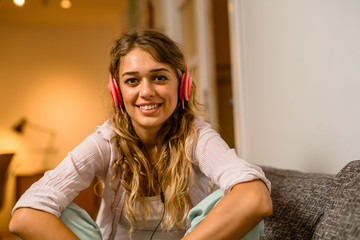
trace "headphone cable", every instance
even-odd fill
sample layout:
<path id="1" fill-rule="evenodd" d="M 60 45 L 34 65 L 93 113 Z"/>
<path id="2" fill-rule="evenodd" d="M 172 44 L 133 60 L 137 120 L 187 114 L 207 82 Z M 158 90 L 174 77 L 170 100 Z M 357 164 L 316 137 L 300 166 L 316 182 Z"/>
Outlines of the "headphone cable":
<path id="1" fill-rule="evenodd" d="M 158 173 L 156 169 L 151 162 L 150 159 L 148 159 L 148 161 L 154 171 L 155 171 L 156 175 L 156 179 L 159 185 L 160 189 L 160 195 L 161 201 L 163 205 L 163 209 L 162 216 L 158 224 L 154 230 L 150 238 L 150 240 L 152 240 L 152 239 L 160 225 L 163 220 L 165 213 L 165 198 L 161 183 L 162 177 L 160 180 Z M 149 154 L 148 153 L 146 150 L 146 148 L 144 148 L 148 158 L 149 158 Z"/>
<path id="2" fill-rule="evenodd" d="M 157 226 L 154 230 L 150 238 L 150 240 L 152 240 L 153 237 L 160 225 L 163 220 L 165 213 L 165 200 L 164 195 L 162 191 L 162 188 L 161 190 L 161 200 L 163 204 L 163 211 L 162 216 Z"/>

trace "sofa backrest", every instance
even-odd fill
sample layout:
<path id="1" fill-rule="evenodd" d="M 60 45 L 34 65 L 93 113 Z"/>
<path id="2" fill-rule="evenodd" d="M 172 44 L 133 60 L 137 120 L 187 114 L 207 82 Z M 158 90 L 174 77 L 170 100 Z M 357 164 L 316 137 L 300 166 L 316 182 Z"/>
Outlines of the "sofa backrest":
<path id="1" fill-rule="evenodd" d="M 349 162 L 338 174 L 337 173 L 329 192 L 329 197 L 325 207 L 324 213 L 321 217 L 316 227 L 314 234 L 313 239 L 317 240 L 324 239 L 335 239 L 358 240 L 360 239 L 360 160 Z"/>
<path id="2" fill-rule="evenodd" d="M 335 175 L 325 174 L 306 173 L 290 170 L 284 170 L 266 167 L 262 167 L 266 176 L 272 182 L 272 190 L 271 194 L 273 202 L 273 214 L 264 221 L 265 227 L 263 239 L 292 239 L 311 239 L 316 225 L 324 211 L 324 210 L 330 187 Z"/>

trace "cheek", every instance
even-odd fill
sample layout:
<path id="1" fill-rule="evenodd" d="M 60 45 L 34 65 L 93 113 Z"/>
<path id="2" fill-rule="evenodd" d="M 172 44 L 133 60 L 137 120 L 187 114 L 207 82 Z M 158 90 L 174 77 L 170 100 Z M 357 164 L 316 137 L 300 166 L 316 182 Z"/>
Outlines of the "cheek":
<path id="1" fill-rule="evenodd" d="M 134 93 L 130 90 L 127 89 L 126 91 L 121 91 L 122 96 L 124 104 L 125 104 L 125 106 L 130 104 L 133 101 L 134 97 Z"/>
<path id="2" fill-rule="evenodd" d="M 173 90 L 171 96 L 170 95 L 172 106 L 175 108 L 177 106 L 178 100 L 178 91 L 177 87 L 174 89 Z"/>
<path id="3" fill-rule="evenodd" d="M 173 94 L 172 95 L 172 100 L 175 104 L 176 105 L 178 101 L 178 95 L 177 91 Z"/>

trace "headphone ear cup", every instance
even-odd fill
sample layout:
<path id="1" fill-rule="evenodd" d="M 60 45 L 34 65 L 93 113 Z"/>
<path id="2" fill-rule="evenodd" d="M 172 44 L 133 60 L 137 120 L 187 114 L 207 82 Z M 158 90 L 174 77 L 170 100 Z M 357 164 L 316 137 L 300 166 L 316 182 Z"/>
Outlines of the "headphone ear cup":
<path id="1" fill-rule="evenodd" d="M 185 101 L 189 102 L 192 85 L 192 78 L 189 73 L 188 69 L 186 66 L 186 70 L 183 75 L 181 80 L 180 91 L 179 95 L 181 102 L 182 100 L 182 104 L 183 110 L 185 107 Z"/>
<path id="2" fill-rule="evenodd" d="M 121 112 L 124 114 L 123 108 L 123 104 L 120 92 L 117 84 L 115 79 L 113 78 L 111 73 L 110 72 L 110 77 L 108 85 L 109 90 L 113 101 L 115 106 L 120 108 Z"/>

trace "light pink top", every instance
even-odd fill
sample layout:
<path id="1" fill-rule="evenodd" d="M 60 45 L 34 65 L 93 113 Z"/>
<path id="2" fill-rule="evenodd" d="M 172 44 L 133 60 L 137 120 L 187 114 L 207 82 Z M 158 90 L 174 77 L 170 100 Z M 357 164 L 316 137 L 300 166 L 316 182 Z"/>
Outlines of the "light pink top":
<path id="1" fill-rule="evenodd" d="M 103 191 L 102 200 L 97 219 L 97 223 L 102 233 L 103 239 L 115 239 L 118 225 L 120 220 L 122 207 L 124 199 L 124 190 L 117 180 L 114 184 L 118 190 L 114 203 L 116 208 L 112 207 L 112 201 L 114 193 L 109 184 L 112 173 L 111 165 L 116 160 L 118 155 L 116 150 L 111 146 L 110 141 L 111 137 L 115 134 L 110 122 L 106 121 L 102 126 L 98 126 L 95 132 L 89 136 L 80 144 L 70 152 L 66 158 L 53 170 L 46 172 L 43 178 L 31 186 L 24 194 L 16 204 L 13 211 L 20 207 L 29 207 L 42 210 L 53 214 L 59 217 L 61 213 L 66 207 L 78 194 L 82 190 L 88 187 L 96 175 L 103 182 Z M 218 133 L 211 128 L 209 124 L 203 122 L 198 119 L 194 122 L 199 135 L 198 141 L 192 145 L 189 155 L 194 161 L 192 165 L 194 185 L 190 190 L 189 195 L 189 201 L 190 207 L 193 207 L 208 195 L 208 180 L 209 178 L 224 191 L 225 194 L 229 192 L 233 186 L 238 183 L 251 181 L 257 179 L 261 179 L 266 185 L 270 192 L 270 183 L 266 178 L 261 168 L 245 161 L 237 156 L 234 150 L 230 149 Z"/>

